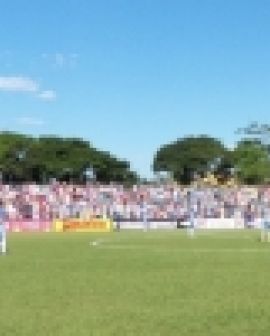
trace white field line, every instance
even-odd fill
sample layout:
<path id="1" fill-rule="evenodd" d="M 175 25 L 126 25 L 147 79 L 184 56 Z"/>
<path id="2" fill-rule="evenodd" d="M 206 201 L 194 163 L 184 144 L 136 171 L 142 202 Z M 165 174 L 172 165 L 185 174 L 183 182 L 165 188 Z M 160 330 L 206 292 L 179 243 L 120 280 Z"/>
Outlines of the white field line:
<path id="1" fill-rule="evenodd" d="M 127 249 L 127 250 L 131 249 L 138 250 L 143 250 L 156 251 L 160 252 L 163 251 L 178 252 L 199 253 L 238 253 L 236 252 L 245 253 L 270 253 L 270 249 L 248 248 L 195 248 L 173 248 L 169 249 L 165 248 L 157 248 L 149 246 L 150 247 L 138 245 L 109 245 L 101 244 L 97 247 L 103 249 L 116 249 L 123 250 Z"/>
<path id="2" fill-rule="evenodd" d="M 235 235 L 228 234 L 221 232 L 220 233 L 214 232 L 196 232 L 195 230 L 195 237 L 210 237 L 214 239 L 229 239 L 227 240 L 234 239 L 240 239 L 238 240 L 245 239 L 254 239 L 255 235 L 256 234 L 250 235 L 252 234 L 241 234 L 241 235 L 236 233 Z"/>

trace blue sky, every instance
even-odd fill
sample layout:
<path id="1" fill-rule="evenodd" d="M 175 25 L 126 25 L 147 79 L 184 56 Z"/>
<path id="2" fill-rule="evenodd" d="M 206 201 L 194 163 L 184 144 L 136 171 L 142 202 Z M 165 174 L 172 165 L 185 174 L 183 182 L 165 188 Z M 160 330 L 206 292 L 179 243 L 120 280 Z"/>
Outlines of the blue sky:
<path id="1" fill-rule="evenodd" d="M 47 134 L 82 137 L 88 140 L 98 148 L 112 152 L 119 157 L 129 159 L 132 167 L 144 176 L 150 176 L 150 166 L 154 152 L 162 145 L 185 135 L 206 134 L 221 138 L 227 146 L 232 146 L 236 140 L 235 130 L 253 121 L 270 123 L 270 2 L 266 0 L 113 0 L 26 0 L 0 1 L 0 129 L 21 132 L 34 135 Z"/>

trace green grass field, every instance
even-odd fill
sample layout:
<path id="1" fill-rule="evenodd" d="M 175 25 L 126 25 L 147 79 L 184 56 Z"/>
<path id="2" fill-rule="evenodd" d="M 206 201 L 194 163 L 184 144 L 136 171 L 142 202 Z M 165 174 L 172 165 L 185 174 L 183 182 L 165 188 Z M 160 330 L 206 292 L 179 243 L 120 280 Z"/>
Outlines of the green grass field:
<path id="1" fill-rule="evenodd" d="M 238 335 L 270 335 L 270 243 L 259 243 L 259 233 L 253 231 L 223 232 L 203 231 L 194 239 L 187 238 L 186 233 L 180 230 L 172 232 L 125 232 L 104 234 L 13 234 L 9 236 L 9 255 L 0 257 L 0 336 L 7 336 L 92 336 L 114 335 L 121 336 L 136 335 L 140 336 L 159 335 L 169 336 L 178 335 Z M 96 246 L 89 244 L 96 239 L 101 242 Z"/>

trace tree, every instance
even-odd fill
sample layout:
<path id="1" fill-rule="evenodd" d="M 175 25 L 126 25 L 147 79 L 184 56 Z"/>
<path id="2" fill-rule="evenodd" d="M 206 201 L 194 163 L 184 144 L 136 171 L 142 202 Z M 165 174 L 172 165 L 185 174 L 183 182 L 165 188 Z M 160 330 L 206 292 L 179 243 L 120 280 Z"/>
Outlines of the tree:
<path id="1" fill-rule="evenodd" d="M 104 183 L 114 182 L 131 183 L 137 181 L 138 177 L 135 173 L 131 171 L 129 162 L 116 158 L 108 152 L 104 152 L 96 149 L 88 142 L 78 138 L 63 138 L 52 136 L 43 136 L 39 138 L 34 138 L 14 133 L 0 133 L 0 168 L 2 172 L 4 182 L 26 182 L 34 181 L 38 183 L 47 183 L 51 177 L 63 181 L 81 183 L 85 181 L 85 171 L 89 168 L 93 168 L 97 181 Z"/>
<path id="2" fill-rule="evenodd" d="M 229 161 L 229 153 L 220 140 L 204 135 L 198 136 L 191 136 L 176 140 L 175 142 L 162 146 L 157 152 L 154 158 L 153 167 L 155 172 L 162 171 L 167 171 L 173 173 L 174 179 L 179 182 L 187 184 L 191 182 L 195 173 L 202 175 L 211 168 L 211 163 L 214 163 L 214 159 L 220 158 L 219 164 L 222 164 L 225 159 Z"/>
<path id="3" fill-rule="evenodd" d="M 2 173 L 4 181 L 13 182 L 23 181 L 25 176 L 26 166 L 26 161 L 27 153 L 32 145 L 34 140 L 30 137 L 21 134 L 9 132 L 2 132 L 0 135 L 0 169 Z"/>
<path id="4" fill-rule="evenodd" d="M 238 172 L 238 176 L 243 183 L 248 184 L 260 184 L 266 182 L 270 177 L 270 164 L 269 155 L 265 147 L 259 143 L 255 141 L 247 140 L 241 140 L 238 144 L 234 152 L 235 166 Z"/>
<path id="5" fill-rule="evenodd" d="M 257 122 L 253 122 L 246 127 L 238 129 L 237 133 L 243 135 L 242 139 L 239 141 L 237 146 L 234 151 L 234 158 L 235 166 L 238 171 L 238 176 L 243 183 L 250 184 L 259 184 L 269 182 L 270 174 L 270 126 L 266 124 L 260 124 Z"/>

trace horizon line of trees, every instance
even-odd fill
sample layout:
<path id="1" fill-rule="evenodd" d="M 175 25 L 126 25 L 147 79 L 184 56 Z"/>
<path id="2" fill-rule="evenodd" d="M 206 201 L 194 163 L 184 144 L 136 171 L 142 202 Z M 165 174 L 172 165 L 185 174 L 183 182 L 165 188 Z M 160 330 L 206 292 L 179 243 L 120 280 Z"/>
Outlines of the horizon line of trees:
<path id="1" fill-rule="evenodd" d="M 79 138 L 64 138 L 53 136 L 41 136 L 37 138 L 18 133 L 8 132 L 0 132 L 0 169 L 2 182 L 9 183 L 36 182 L 42 184 L 49 183 L 51 179 L 75 183 L 84 183 L 89 180 L 95 180 L 105 184 L 114 181 L 122 183 L 135 183 L 138 178 L 137 174 L 131 170 L 129 162 L 124 160 L 119 159 L 105 151 L 98 150 L 89 142 Z"/>
<path id="2" fill-rule="evenodd" d="M 130 185 L 137 183 L 148 183 L 147 179 L 142 179 L 137 173 L 131 170 L 128 160 L 122 160 L 108 152 L 96 149 L 91 143 L 79 138 L 66 138 L 54 136 L 46 136 L 34 137 L 12 132 L 0 132 L 0 175 L 3 182 L 8 183 L 34 182 L 42 184 L 49 183 L 51 179 L 79 184 L 88 181 L 95 181 L 106 184 L 111 182 L 115 182 Z M 176 181 L 182 184 L 189 184 L 197 177 L 204 177 L 208 171 L 218 177 L 222 183 L 232 176 L 237 178 L 241 183 L 253 185 L 262 184 L 270 182 L 270 126 L 255 122 L 241 129 L 236 132 L 242 135 L 234 149 L 227 148 L 221 140 L 207 135 L 189 136 L 177 139 L 173 142 L 162 146 L 154 153 L 152 170 L 156 175 L 166 172 Z"/>

